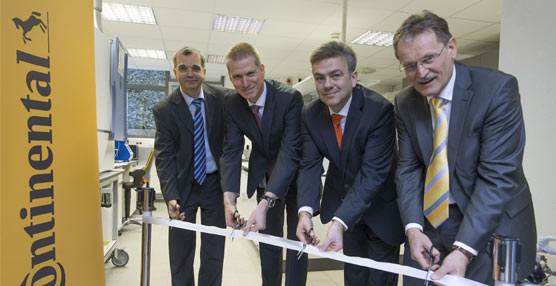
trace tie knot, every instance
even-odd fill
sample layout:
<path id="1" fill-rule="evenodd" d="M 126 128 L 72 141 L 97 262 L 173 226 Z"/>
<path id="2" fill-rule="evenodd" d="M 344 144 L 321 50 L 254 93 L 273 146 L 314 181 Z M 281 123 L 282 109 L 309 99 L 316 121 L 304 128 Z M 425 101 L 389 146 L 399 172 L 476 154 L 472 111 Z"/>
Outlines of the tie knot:
<path id="1" fill-rule="evenodd" d="M 197 107 L 195 108 L 199 108 L 201 106 L 201 102 L 204 100 L 201 98 L 196 98 L 198 99 L 194 99 L 192 103 L 193 104 Z"/>
<path id="2" fill-rule="evenodd" d="M 332 114 L 332 119 L 334 124 L 340 124 L 341 120 L 343 117 L 343 115 L 337 114 Z"/>
<path id="3" fill-rule="evenodd" d="M 444 103 L 444 99 L 435 96 L 431 98 L 431 102 L 434 108 L 436 109 L 440 109 Z"/>
<path id="4" fill-rule="evenodd" d="M 259 111 L 260 106 L 258 105 L 251 105 L 251 109 L 254 114 L 257 114 Z"/>

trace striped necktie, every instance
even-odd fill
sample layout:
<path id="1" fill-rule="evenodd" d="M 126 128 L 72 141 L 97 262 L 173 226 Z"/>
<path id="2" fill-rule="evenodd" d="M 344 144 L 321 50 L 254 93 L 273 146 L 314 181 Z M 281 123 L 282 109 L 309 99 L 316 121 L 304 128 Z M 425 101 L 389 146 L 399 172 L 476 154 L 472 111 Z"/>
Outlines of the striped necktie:
<path id="1" fill-rule="evenodd" d="M 194 99 L 192 103 L 196 109 L 194 117 L 194 178 L 201 186 L 204 181 L 206 177 L 206 155 L 204 135 L 204 123 L 201 108 L 202 98 Z"/>
<path id="2" fill-rule="evenodd" d="M 433 143 L 434 147 L 426 174 L 425 186 L 424 203 L 423 207 L 425 216 L 434 228 L 440 226 L 449 216 L 449 173 L 447 151 L 448 121 L 446 115 L 442 110 L 443 102 L 442 98 L 432 97 L 431 102 L 434 108 L 435 126 Z"/>

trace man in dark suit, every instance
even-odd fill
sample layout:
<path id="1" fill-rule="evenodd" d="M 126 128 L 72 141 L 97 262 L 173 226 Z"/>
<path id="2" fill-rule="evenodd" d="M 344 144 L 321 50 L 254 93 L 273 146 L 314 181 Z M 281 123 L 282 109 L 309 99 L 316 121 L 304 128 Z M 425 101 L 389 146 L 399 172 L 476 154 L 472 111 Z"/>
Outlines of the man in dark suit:
<path id="1" fill-rule="evenodd" d="M 220 185 L 219 160 L 222 154 L 224 130 L 223 115 L 223 101 L 226 89 L 219 87 L 203 84 L 206 72 L 204 58 L 199 51 L 186 46 L 174 54 L 174 73 L 181 87 L 155 105 L 153 112 L 156 125 L 155 148 L 157 172 L 170 218 L 195 223 L 196 219 L 197 209 L 201 208 L 201 224 L 225 228 L 225 219 Z M 193 268 L 196 239 L 196 233 L 178 228 L 169 228 L 169 254 L 172 279 L 172 285 L 195 285 Z M 225 237 L 201 234 L 201 261 L 198 280 L 198 285 L 221 285 Z"/>
<path id="2" fill-rule="evenodd" d="M 326 238 L 319 248 L 324 251 L 337 251 L 343 248 L 344 254 L 351 256 L 366 257 L 382 262 L 397 263 L 399 259 L 399 246 L 405 240 L 396 202 L 394 179 L 396 149 L 393 105 L 376 92 L 357 84 L 356 56 L 353 50 L 343 42 L 332 41 L 322 45 L 314 51 L 310 59 L 316 88 L 319 97 L 305 107 L 303 114 L 303 150 L 298 182 L 299 221 L 296 234 L 302 242 L 316 244 L 318 240 L 313 230 L 312 216 L 320 212 L 322 224 L 332 220 Z M 349 264 L 345 264 L 344 279 L 346 285 L 397 285 L 398 275 Z M 321 201 L 320 187 L 321 183 L 322 163 L 324 157 L 330 160 Z"/>
<path id="3" fill-rule="evenodd" d="M 252 231 L 283 237 L 284 209 L 287 208 L 287 238 L 296 239 L 295 232 L 297 213 L 295 178 L 299 165 L 301 113 L 303 103 L 301 94 L 285 84 L 270 80 L 264 80 L 265 69 L 255 48 L 246 43 L 240 43 L 231 48 L 226 57 L 226 63 L 230 79 L 235 88 L 236 92 L 227 95 L 225 99 L 225 114 L 226 134 L 224 146 L 224 153 L 221 159 L 222 173 L 222 183 L 227 225 L 234 227 L 237 222 L 244 223 L 244 219 L 237 213 L 236 200 L 240 193 L 240 175 L 245 136 L 251 140 L 252 147 L 249 162 L 247 193 L 250 198 L 256 191 L 258 204 L 246 223 L 244 229 L 244 234 Z M 260 244 L 260 254 L 263 285 L 282 285 L 282 249 L 271 245 Z M 296 251 L 288 250 L 286 261 L 286 285 L 305 285 L 307 272 L 307 254 L 297 261 Z"/>
<path id="4" fill-rule="evenodd" d="M 405 261 L 410 265 L 429 269 L 430 261 L 434 260 L 432 279 L 438 279 L 447 274 L 462 276 L 492 285 L 492 260 L 486 253 L 488 241 L 493 233 L 519 238 L 522 246 L 518 277 L 522 279 L 531 272 L 535 259 L 536 229 L 531 195 L 522 168 L 525 133 L 517 81 L 513 76 L 489 69 L 468 66 L 455 62 L 457 51 L 456 41 L 450 33 L 445 20 L 428 11 L 406 18 L 394 36 L 394 49 L 400 65 L 411 85 L 396 96 L 395 104 L 399 146 L 399 163 L 396 178 L 399 205 L 408 240 Z M 403 285 L 420 285 L 422 281 L 406 277 Z M 434 246 L 433 257 L 428 256 L 430 246 Z"/>

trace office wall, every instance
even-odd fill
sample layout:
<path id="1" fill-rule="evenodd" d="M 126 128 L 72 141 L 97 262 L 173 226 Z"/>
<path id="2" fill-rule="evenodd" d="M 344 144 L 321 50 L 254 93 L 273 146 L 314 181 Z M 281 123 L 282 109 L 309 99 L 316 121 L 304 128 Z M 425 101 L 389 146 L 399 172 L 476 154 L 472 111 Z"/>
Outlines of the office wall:
<path id="1" fill-rule="evenodd" d="M 553 88 L 553 82 L 556 77 L 556 58 L 553 53 L 556 45 L 556 19 L 553 14 L 556 9 L 556 1 L 550 0 L 523 1 L 518 0 L 504 0 L 502 8 L 501 35 L 500 40 L 500 70 L 515 75 L 519 82 L 520 91 L 527 136 L 524 161 L 524 169 L 532 191 L 537 223 L 538 236 L 556 236 L 556 224 L 553 220 L 556 216 L 556 187 L 554 183 L 554 178 L 556 174 L 556 150 L 554 146 L 556 142 L 556 97 Z M 552 256 L 551 262 L 552 266 L 556 265 L 556 256 Z M 556 243 L 551 244 L 556 247 Z"/>

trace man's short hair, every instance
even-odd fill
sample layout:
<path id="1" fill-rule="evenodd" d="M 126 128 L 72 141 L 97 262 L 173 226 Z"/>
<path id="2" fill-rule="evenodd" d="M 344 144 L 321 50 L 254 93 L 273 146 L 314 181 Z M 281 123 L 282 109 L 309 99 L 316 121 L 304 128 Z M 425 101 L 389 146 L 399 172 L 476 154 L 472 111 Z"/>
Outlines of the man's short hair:
<path id="1" fill-rule="evenodd" d="M 199 55 L 200 57 L 201 63 L 201 67 L 205 68 L 205 59 L 201 52 L 194 48 L 186 46 L 177 51 L 176 52 L 173 57 L 174 68 L 176 68 L 177 64 L 177 56 L 181 54 L 185 55 L 186 56 L 195 53 Z"/>
<path id="2" fill-rule="evenodd" d="M 351 73 L 355 71 L 357 63 L 356 55 L 352 48 L 345 43 L 340 41 L 330 41 L 319 46 L 312 54 L 310 58 L 310 62 L 312 65 L 323 60 L 330 58 L 340 57 L 340 56 L 344 57 L 347 63 L 349 72 Z"/>
<path id="3" fill-rule="evenodd" d="M 397 52 L 397 47 L 400 41 L 410 41 L 415 37 L 428 31 L 433 31 L 436 35 L 438 41 L 444 44 L 446 44 L 452 37 L 446 20 L 427 10 L 423 10 L 420 14 L 415 14 L 410 16 L 403 22 L 394 35 L 393 45 L 395 52 L 395 56 L 399 59 Z"/>
<path id="4" fill-rule="evenodd" d="M 257 50 L 250 44 L 243 42 L 245 43 L 240 43 L 233 46 L 227 53 L 225 59 L 227 68 L 228 66 L 228 62 L 233 61 L 239 61 L 246 58 L 250 56 L 254 57 L 254 62 L 257 67 L 261 67 L 261 61 L 260 56 Z"/>

